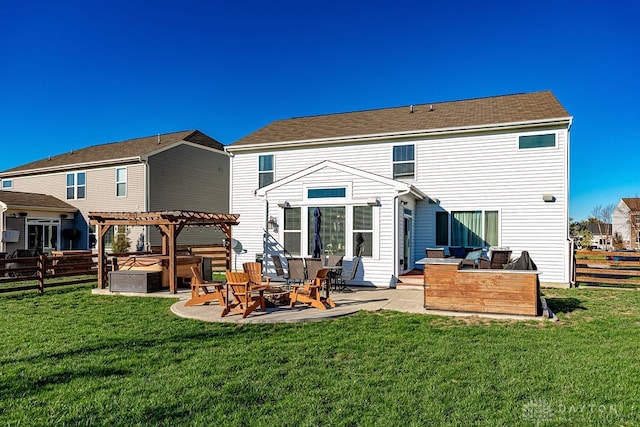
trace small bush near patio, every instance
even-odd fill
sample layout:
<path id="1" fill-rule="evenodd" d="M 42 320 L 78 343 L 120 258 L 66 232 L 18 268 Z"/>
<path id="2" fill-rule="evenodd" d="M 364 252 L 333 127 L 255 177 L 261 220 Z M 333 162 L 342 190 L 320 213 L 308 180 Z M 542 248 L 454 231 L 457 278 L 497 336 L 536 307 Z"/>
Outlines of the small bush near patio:
<path id="1" fill-rule="evenodd" d="M 91 295 L 88 287 L 49 290 L 43 295 L 28 293 L 0 295 L 2 322 L 0 330 L 0 424 L 10 426 L 75 425 L 203 425 L 281 425 L 285 426 L 330 425 L 358 426 L 498 425 L 640 425 L 638 394 L 640 387 L 640 292 L 617 290 L 546 290 L 548 303 L 562 321 L 557 323 L 533 321 L 503 321 L 404 314 L 392 312 L 362 313 L 351 317 L 306 324 L 254 325 L 216 324 L 178 318 L 168 310 L 174 300 Z"/>

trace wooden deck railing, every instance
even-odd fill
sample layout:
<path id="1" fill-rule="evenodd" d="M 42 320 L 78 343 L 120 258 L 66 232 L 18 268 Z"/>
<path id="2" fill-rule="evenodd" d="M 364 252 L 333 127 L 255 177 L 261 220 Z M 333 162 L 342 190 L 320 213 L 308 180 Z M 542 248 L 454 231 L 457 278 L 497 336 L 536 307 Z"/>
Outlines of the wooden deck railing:
<path id="1" fill-rule="evenodd" d="M 97 260 L 95 256 L 83 254 L 74 255 L 52 256 L 42 255 L 35 257 L 0 259 L 0 293 L 20 291 L 37 289 L 40 293 L 44 292 L 45 287 L 49 288 L 95 282 L 97 273 Z"/>
<path id="2" fill-rule="evenodd" d="M 627 287 L 631 286 L 640 287 L 640 252 L 616 252 L 594 251 L 578 251 L 576 254 L 576 283 L 596 285 L 618 285 Z"/>

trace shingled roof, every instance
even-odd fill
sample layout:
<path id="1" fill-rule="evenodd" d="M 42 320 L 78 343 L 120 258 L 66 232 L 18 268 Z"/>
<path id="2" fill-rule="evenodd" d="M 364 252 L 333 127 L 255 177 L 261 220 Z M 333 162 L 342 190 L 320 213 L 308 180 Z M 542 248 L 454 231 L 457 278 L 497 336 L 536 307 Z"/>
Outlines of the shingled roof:
<path id="1" fill-rule="evenodd" d="M 77 209 L 71 205 L 53 196 L 44 194 L 8 191 L 0 191 L 0 201 L 7 205 L 10 208 L 42 208 L 65 209 L 71 211 L 76 211 Z"/>
<path id="2" fill-rule="evenodd" d="M 623 201 L 627 206 L 630 210 L 635 212 L 640 211 L 640 198 L 622 198 Z"/>
<path id="3" fill-rule="evenodd" d="M 128 159 L 143 156 L 181 141 L 185 141 L 215 149 L 224 150 L 223 145 L 212 138 L 197 130 L 189 130 L 179 132 L 157 135 L 87 147 L 33 162 L 3 171 L 3 174 L 7 173 L 52 168 L 97 162 L 102 162 L 119 159 Z"/>
<path id="4" fill-rule="evenodd" d="M 586 225 L 586 229 L 592 233 L 594 235 L 598 235 L 603 234 L 610 235 L 612 232 L 612 224 L 606 223 L 600 223 L 600 224 L 592 222 L 588 222 Z"/>
<path id="5" fill-rule="evenodd" d="M 519 94 L 446 102 L 441 102 L 382 109 L 295 118 L 276 121 L 231 144 L 229 148 L 271 143 L 354 137 L 360 136 L 409 132 L 425 132 L 448 129 L 471 128 L 484 126 L 570 118 L 569 114 L 550 91 Z"/>

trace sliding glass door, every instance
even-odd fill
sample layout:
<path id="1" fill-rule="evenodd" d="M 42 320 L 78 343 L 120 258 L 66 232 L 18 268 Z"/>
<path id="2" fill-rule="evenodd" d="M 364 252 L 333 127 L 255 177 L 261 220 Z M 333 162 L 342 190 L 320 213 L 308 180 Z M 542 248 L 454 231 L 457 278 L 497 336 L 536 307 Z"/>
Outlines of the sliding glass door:
<path id="1" fill-rule="evenodd" d="M 28 237 L 28 249 L 32 250 L 36 250 L 41 253 L 49 253 L 53 250 L 58 249 L 59 233 L 59 220 L 45 220 L 31 219 L 27 221 Z"/>

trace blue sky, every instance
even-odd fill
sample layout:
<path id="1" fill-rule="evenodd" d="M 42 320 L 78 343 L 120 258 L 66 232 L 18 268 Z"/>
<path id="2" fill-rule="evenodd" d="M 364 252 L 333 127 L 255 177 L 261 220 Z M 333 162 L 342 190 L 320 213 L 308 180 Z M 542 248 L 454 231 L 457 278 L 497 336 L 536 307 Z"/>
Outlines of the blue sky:
<path id="1" fill-rule="evenodd" d="M 546 90 L 551 90 L 574 118 L 571 139 L 571 217 L 585 220 L 595 205 L 614 203 L 621 197 L 640 197 L 640 177 L 636 165 L 640 144 L 640 4 L 636 1 L 483 1 L 374 1 L 271 2 L 91 0 L 66 1 L 31 0 L 24 2 L 0 0 L 3 17 L 0 27 L 0 142 L 0 170 L 89 145 L 196 128 L 227 145 L 274 120 L 292 117 Z"/>

